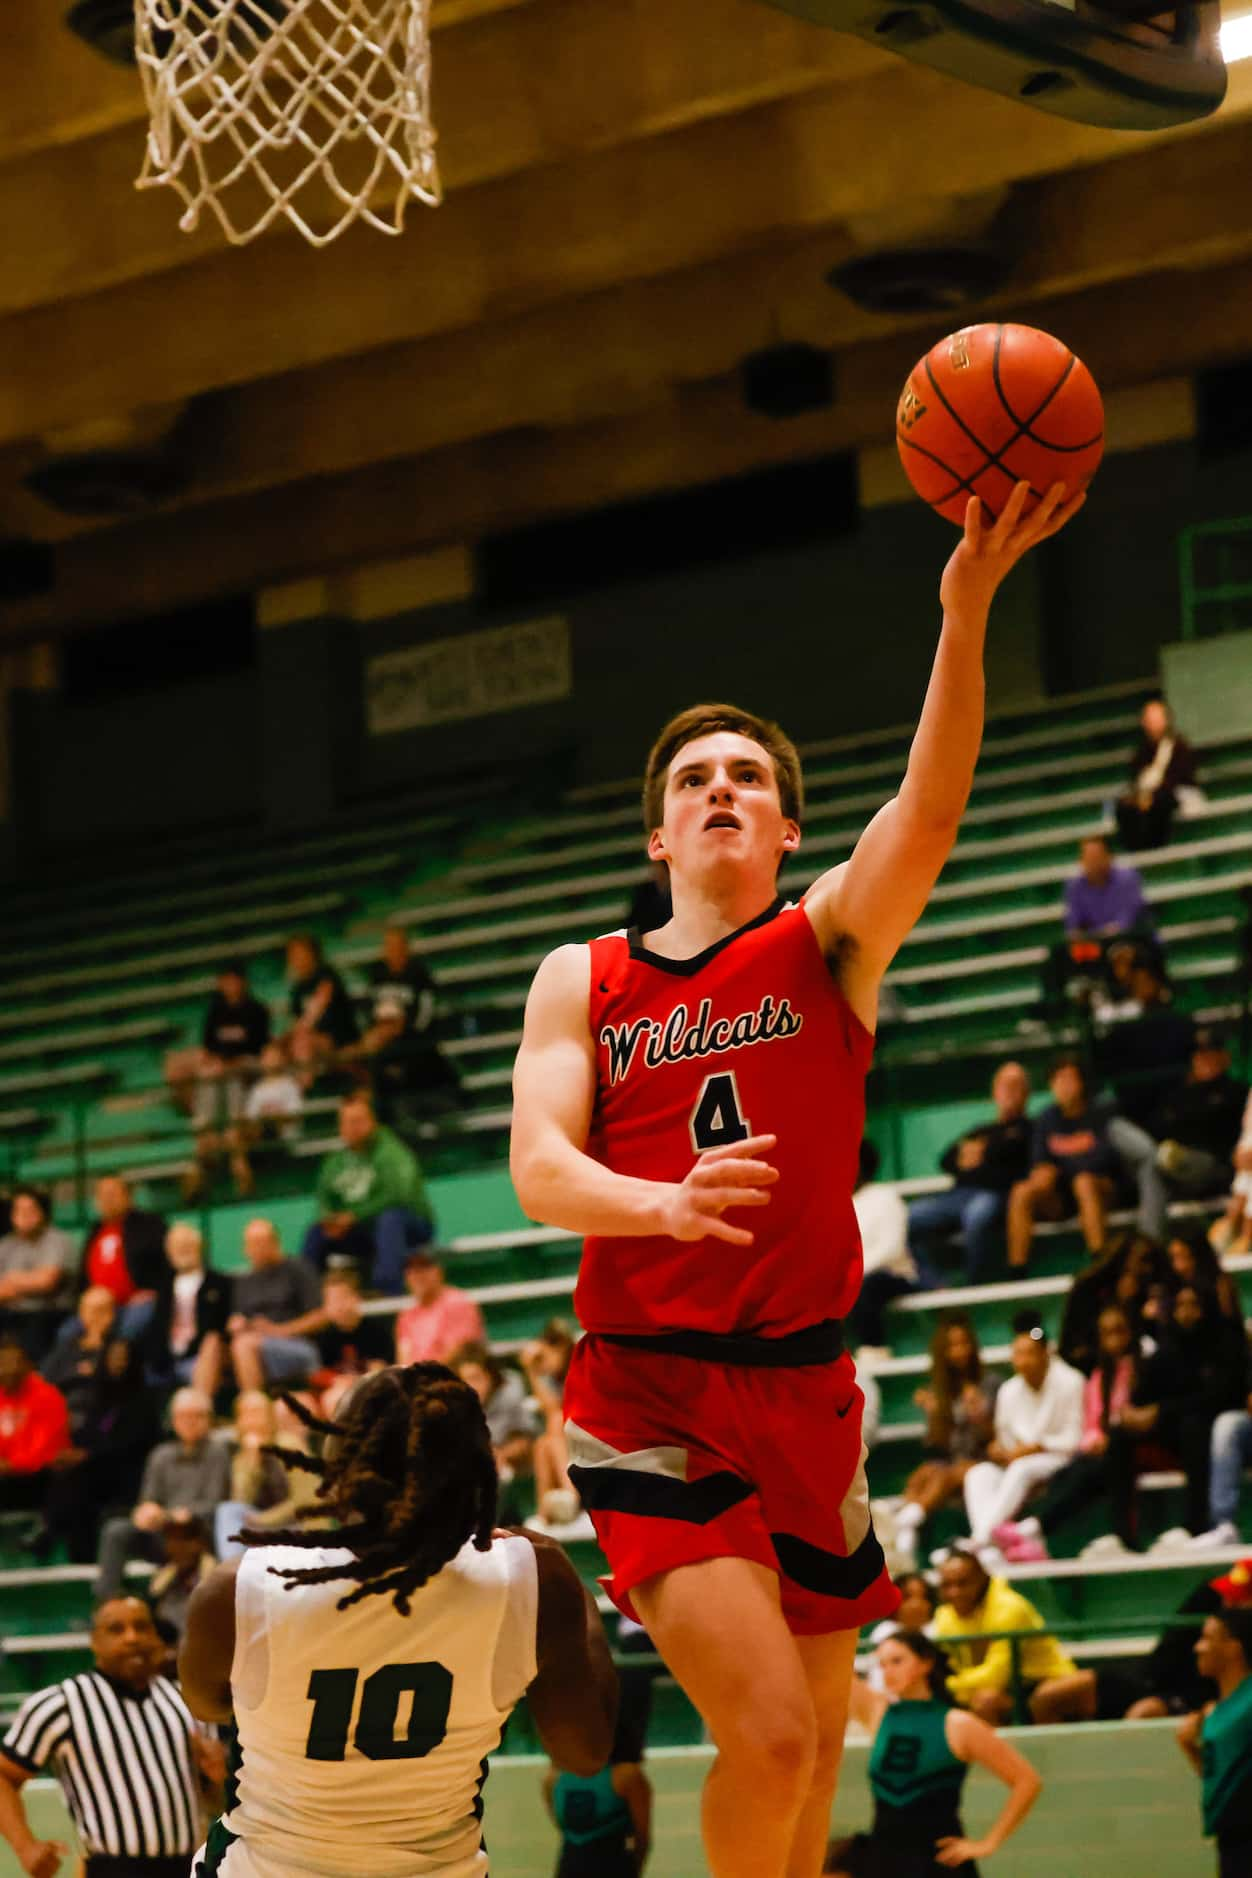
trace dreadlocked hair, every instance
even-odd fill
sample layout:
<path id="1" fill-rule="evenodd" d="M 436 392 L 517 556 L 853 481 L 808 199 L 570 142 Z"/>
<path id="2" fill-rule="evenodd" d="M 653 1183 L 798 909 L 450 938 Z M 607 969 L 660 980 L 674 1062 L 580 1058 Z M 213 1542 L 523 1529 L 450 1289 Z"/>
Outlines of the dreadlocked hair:
<path id="1" fill-rule="evenodd" d="M 340 1421 L 331 1422 L 312 1413 L 292 1395 L 281 1397 L 309 1431 L 329 1438 L 320 1457 L 270 1446 L 279 1460 L 321 1476 L 315 1504 L 298 1512 L 297 1519 L 333 1519 L 339 1525 L 332 1542 L 355 1555 L 344 1562 L 318 1567 L 270 1567 L 287 1587 L 354 1579 L 358 1587 L 338 1601 L 341 1610 L 368 1596 L 391 1593 L 400 1615 L 409 1615 L 409 1599 L 471 1540 L 480 1552 L 490 1549 L 496 1509 L 497 1471 L 488 1430 L 477 1394 L 442 1364 L 426 1362 L 379 1371 L 360 1383 L 347 1399 Z M 327 1544 L 327 1531 L 298 1526 L 281 1529 L 245 1529 L 237 1536 L 246 1546 L 285 1545 L 310 1549 Z"/>

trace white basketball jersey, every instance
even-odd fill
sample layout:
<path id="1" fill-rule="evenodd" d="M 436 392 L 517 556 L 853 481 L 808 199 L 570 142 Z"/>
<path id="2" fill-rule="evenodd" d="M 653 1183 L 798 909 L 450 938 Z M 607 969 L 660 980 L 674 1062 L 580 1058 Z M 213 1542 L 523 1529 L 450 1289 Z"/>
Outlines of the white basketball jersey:
<path id="1" fill-rule="evenodd" d="M 497 1539 L 486 1554 L 468 1545 L 411 1599 L 411 1615 L 402 1617 L 389 1594 L 373 1595 L 340 1612 L 337 1601 L 354 1588 L 351 1580 L 289 1588 L 273 1567 L 318 1567 L 350 1556 L 341 1550 L 259 1547 L 242 1556 L 236 1583 L 236 1638 L 232 1682 L 241 1758 L 225 1827 L 243 1840 L 259 1872 L 324 1874 L 337 1878 L 477 1878 L 488 1872 L 481 1827 L 481 1792 L 488 1753 L 496 1747 L 509 1714 L 536 1673 L 537 1577 L 534 1549 L 524 1538 Z"/>

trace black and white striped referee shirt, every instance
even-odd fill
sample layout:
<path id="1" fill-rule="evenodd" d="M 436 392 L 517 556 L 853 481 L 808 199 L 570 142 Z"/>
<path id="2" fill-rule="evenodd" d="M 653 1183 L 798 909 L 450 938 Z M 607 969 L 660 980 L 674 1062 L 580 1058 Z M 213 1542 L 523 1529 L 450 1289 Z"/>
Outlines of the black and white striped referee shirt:
<path id="1" fill-rule="evenodd" d="M 191 1857 L 199 1841 L 199 1804 L 197 1774 L 189 1743 L 196 1726 L 179 1693 L 170 1681 L 158 1677 L 142 1694 L 94 1669 L 69 1678 L 27 1698 L 0 1745 L 0 1753 L 31 1773 L 47 1771 L 59 1779 L 86 1856 L 145 1858 Z"/>

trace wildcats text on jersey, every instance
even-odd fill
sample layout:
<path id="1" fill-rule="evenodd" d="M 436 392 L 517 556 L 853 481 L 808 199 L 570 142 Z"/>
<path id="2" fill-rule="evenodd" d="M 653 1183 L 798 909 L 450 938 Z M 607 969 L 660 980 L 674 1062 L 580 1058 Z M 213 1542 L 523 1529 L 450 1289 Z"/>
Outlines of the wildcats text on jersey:
<path id="1" fill-rule="evenodd" d="M 629 1073 L 641 1048 L 643 1065 L 649 1068 L 727 1053 L 745 1046 L 794 1036 L 803 1028 L 804 1016 L 792 1009 L 787 997 L 777 1001 L 768 993 L 754 1010 L 745 1011 L 732 1019 L 711 1017 L 712 999 L 703 999 L 693 1020 L 685 1003 L 678 1003 L 663 1022 L 645 1016 L 628 1023 L 603 1025 L 598 1040 L 609 1049 L 610 1084 L 616 1085 Z"/>

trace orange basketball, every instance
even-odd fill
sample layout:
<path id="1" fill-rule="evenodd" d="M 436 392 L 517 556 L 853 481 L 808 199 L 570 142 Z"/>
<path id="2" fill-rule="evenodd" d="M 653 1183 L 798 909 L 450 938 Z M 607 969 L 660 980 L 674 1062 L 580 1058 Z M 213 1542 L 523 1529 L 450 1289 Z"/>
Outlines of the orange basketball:
<path id="1" fill-rule="evenodd" d="M 1099 391 L 1088 369 L 1059 339 L 1020 324 L 985 323 L 962 329 L 939 342 L 912 368 L 897 407 L 897 442 L 901 461 L 916 492 L 943 517 L 962 525 L 969 496 L 976 494 L 992 517 L 998 516 L 1017 481 L 1027 480 L 1033 492 L 1025 511 L 1058 480 L 1071 495 L 1087 487 L 1100 463 L 1104 442 L 1103 406 Z"/>

